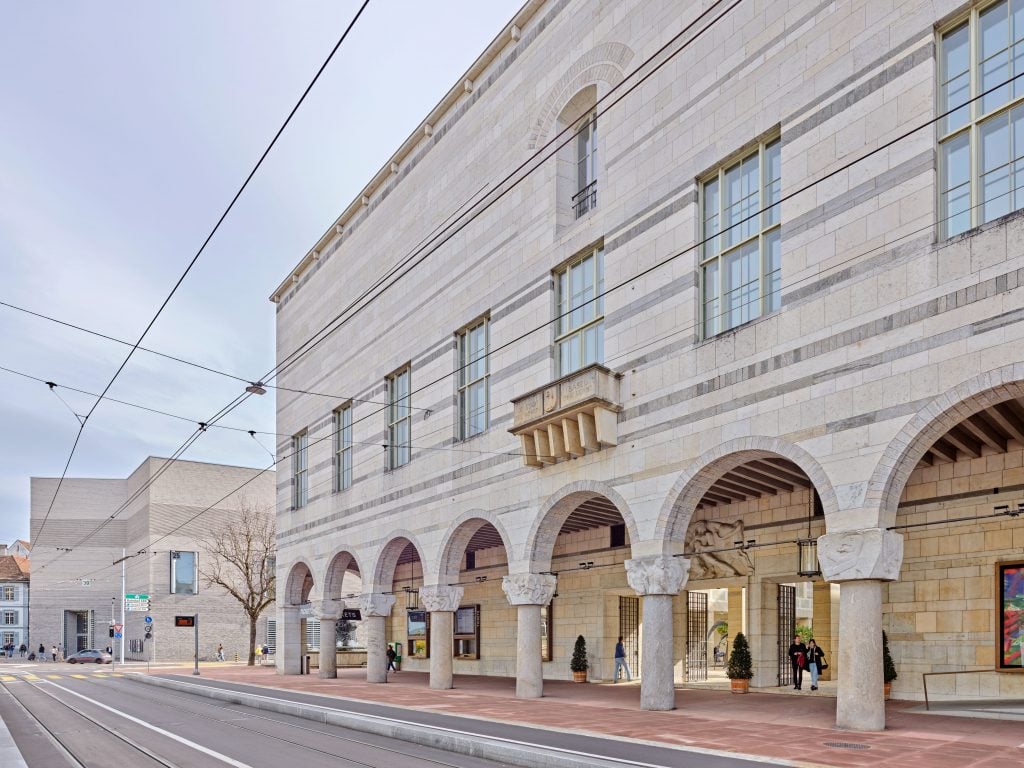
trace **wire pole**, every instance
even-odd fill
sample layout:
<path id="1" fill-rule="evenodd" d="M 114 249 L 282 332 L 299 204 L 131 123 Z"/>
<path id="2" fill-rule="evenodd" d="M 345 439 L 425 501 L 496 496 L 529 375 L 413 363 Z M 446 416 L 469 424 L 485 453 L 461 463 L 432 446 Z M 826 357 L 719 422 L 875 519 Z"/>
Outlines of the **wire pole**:
<path id="1" fill-rule="evenodd" d="M 125 661 L 124 636 L 125 638 L 125 613 L 126 591 L 126 553 L 125 548 L 122 548 L 122 556 L 121 563 L 122 567 L 121 580 L 121 623 L 120 654 L 120 663 L 123 665 Z"/>

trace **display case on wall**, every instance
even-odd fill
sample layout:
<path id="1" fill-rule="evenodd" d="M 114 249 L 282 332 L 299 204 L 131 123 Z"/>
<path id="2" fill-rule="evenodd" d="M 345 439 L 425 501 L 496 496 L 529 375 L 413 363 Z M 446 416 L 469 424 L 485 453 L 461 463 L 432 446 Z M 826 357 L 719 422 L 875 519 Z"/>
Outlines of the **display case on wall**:
<path id="1" fill-rule="evenodd" d="M 553 603 L 549 603 L 541 608 L 541 645 L 542 661 L 548 662 L 553 660 Z"/>
<path id="2" fill-rule="evenodd" d="M 429 640 L 430 618 L 429 612 L 418 609 L 407 609 L 407 633 L 408 657 L 422 659 L 429 658 Z"/>
<path id="3" fill-rule="evenodd" d="M 453 657 L 461 659 L 480 659 L 480 605 L 462 606 L 456 611 L 454 619 L 454 636 Z"/>
<path id="4" fill-rule="evenodd" d="M 1024 671 L 1024 562 L 1005 562 L 996 564 L 997 657 L 997 671 Z"/>

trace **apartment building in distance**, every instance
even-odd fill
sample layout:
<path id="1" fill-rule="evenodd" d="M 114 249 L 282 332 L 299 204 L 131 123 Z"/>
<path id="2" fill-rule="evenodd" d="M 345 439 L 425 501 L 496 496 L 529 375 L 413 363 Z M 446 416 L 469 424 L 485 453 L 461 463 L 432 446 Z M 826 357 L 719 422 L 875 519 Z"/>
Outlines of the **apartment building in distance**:
<path id="1" fill-rule="evenodd" d="M 57 478 L 31 478 L 31 526 L 35 572 L 30 604 L 32 642 L 47 647 L 60 644 L 70 653 L 87 648 L 111 647 L 118 656 L 123 639 L 126 659 L 158 661 L 191 660 L 194 654 L 194 630 L 174 627 L 175 615 L 200 615 L 200 659 L 212 660 L 220 643 L 229 659 L 247 659 L 249 644 L 249 621 L 240 604 L 220 587 L 206 585 L 200 571 L 207 558 L 209 535 L 219 526 L 243 516 L 272 515 L 274 500 L 274 473 L 250 468 L 150 457 L 126 478 L 65 478 L 54 501 Z M 127 611 L 121 640 L 110 638 L 111 622 L 121 623 L 122 559 L 124 555 L 125 594 L 149 596 L 150 611 Z M 260 619 L 257 637 L 261 642 L 266 634 L 266 615 Z M 248 481 L 243 490 L 231 493 Z"/>
<path id="2" fill-rule="evenodd" d="M 8 554 L 0 556 L 0 647 L 13 646 L 16 652 L 24 644 L 29 643 L 29 612 L 30 562 L 28 558 L 20 555 Z"/>
<path id="3" fill-rule="evenodd" d="M 332 619 L 342 605 L 360 608 L 368 639 L 368 680 L 384 681 L 384 643 L 400 643 L 406 668 L 428 670 L 431 688 L 451 688 L 461 674 L 515 676 L 518 697 L 540 697 L 545 679 L 567 679 L 574 641 L 585 637 L 592 679 L 612 680 L 615 641 L 622 639 L 646 709 L 685 707 L 687 685 L 722 677 L 721 660 L 739 630 L 751 641 L 755 688 L 793 686 L 786 650 L 797 628 L 808 627 L 827 654 L 840 728 L 883 729 L 883 629 L 897 669 L 893 697 L 922 698 L 922 672 L 961 672 L 932 680 L 933 698 L 1021 698 L 1024 625 L 1024 167 L 1017 136 L 1024 130 L 1024 4 L 1018 0 L 791 0 L 715 2 L 529 0 L 274 291 L 279 360 L 314 336 L 320 342 L 283 368 L 281 386 L 339 394 L 337 401 L 278 391 L 278 512 L 278 671 L 298 673 L 304 610 Z M 341 585 L 358 574 L 358 593 Z"/>

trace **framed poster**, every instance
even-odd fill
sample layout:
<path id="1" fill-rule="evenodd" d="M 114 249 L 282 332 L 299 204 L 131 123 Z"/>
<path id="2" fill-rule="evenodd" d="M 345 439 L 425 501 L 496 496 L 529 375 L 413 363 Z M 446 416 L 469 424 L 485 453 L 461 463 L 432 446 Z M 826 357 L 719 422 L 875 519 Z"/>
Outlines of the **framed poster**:
<path id="1" fill-rule="evenodd" d="M 454 658 L 471 659 L 480 659 L 480 605 L 474 605 L 461 607 L 455 612 L 454 623 L 454 641 L 453 654 Z"/>
<path id="2" fill-rule="evenodd" d="M 422 610 L 408 609 L 407 614 L 407 632 L 408 656 L 414 658 L 429 659 L 429 612 Z"/>
<path id="3" fill-rule="evenodd" d="M 1021 656 L 1024 651 L 1024 562 L 996 563 L 996 617 L 997 621 L 996 634 L 997 649 L 996 658 L 997 671 L 1024 671 L 1024 661 Z"/>

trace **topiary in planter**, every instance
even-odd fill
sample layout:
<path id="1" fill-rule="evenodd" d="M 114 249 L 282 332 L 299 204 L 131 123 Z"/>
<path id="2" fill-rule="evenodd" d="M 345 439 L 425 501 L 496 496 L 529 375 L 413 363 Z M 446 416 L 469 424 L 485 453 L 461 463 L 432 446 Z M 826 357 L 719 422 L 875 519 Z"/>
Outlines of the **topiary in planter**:
<path id="1" fill-rule="evenodd" d="M 574 680 L 578 682 L 585 682 L 587 678 L 587 673 L 589 666 L 587 656 L 586 643 L 584 637 L 580 634 L 575 642 L 574 648 L 570 664 L 570 668 L 573 673 Z"/>
<path id="2" fill-rule="evenodd" d="M 883 629 L 882 636 L 883 666 L 883 675 L 884 683 L 888 684 L 897 679 L 898 675 L 890 652 L 886 633 Z"/>
<path id="3" fill-rule="evenodd" d="M 731 688 L 734 693 L 747 693 L 749 686 L 749 680 L 753 677 L 752 660 L 748 643 L 744 634 L 740 632 L 734 638 L 726 672 L 728 678 L 732 681 Z"/>

